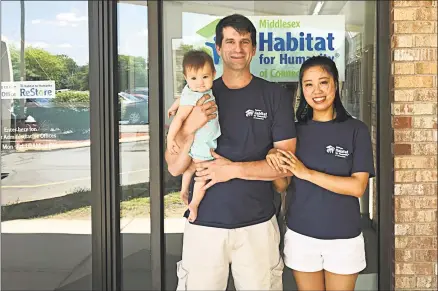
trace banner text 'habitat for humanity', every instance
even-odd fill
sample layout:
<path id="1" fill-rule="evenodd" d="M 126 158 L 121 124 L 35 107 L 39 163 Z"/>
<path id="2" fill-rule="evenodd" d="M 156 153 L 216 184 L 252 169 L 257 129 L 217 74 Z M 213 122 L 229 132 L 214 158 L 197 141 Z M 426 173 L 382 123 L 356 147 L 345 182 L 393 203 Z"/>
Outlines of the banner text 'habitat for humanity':
<path id="1" fill-rule="evenodd" d="M 345 77 L 345 15 L 322 15 L 298 16 L 293 16 L 247 16 L 253 23 L 257 30 L 257 46 L 256 54 L 251 63 L 251 72 L 255 75 L 274 82 L 296 82 L 299 78 L 299 71 L 302 63 L 311 56 L 321 55 L 331 58 L 337 65 L 340 81 L 344 81 Z M 207 49 L 213 57 L 217 72 L 217 78 L 222 74 L 222 62 L 215 48 L 215 28 L 217 23 L 222 17 L 217 17 L 208 23 L 194 22 L 199 27 L 195 35 L 183 36 L 181 43 L 198 48 Z"/>

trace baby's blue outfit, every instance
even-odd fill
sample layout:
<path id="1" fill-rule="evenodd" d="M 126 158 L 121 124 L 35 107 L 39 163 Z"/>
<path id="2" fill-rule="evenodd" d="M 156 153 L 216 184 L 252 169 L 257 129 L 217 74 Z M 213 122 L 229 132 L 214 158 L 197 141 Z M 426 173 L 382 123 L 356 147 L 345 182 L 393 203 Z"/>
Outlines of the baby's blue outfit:
<path id="1" fill-rule="evenodd" d="M 193 143 L 190 150 L 189 154 L 192 158 L 200 160 L 210 160 L 214 159 L 211 154 L 210 149 L 217 149 L 217 139 L 221 134 L 218 116 L 218 114 L 215 118 L 209 121 L 201 128 L 196 131 Z M 215 100 L 211 89 L 207 91 L 202 93 L 193 91 L 186 85 L 183 90 L 181 96 L 180 101 L 180 105 L 187 105 L 196 106 L 197 101 L 204 95 L 207 94 L 212 97 L 205 102 L 207 102 L 211 100 Z"/>

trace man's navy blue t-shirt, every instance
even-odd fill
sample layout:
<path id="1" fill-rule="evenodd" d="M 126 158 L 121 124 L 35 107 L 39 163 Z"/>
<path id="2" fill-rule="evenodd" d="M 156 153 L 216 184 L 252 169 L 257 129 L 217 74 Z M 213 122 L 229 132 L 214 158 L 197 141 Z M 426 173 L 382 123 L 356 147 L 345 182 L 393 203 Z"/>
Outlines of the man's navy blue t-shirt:
<path id="1" fill-rule="evenodd" d="M 308 168 L 331 175 L 348 177 L 357 172 L 368 172 L 371 178 L 375 176 L 371 140 L 368 128 L 362 121 L 350 118 L 343 122 L 317 122 L 312 120 L 305 123 L 296 123 L 297 143 L 296 156 Z M 361 232 L 360 207 L 358 198 L 351 196 L 334 193 L 307 181 L 293 177 L 288 190 L 288 207 L 287 224 L 290 229 L 298 233 L 318 239 L 343 239 L 357 237 Z"/>
<path id="2" fill-rule="evenodd" d="M 264 160 L 268 152 L 272 148 L 274 142 L 295 138 L 296 136 L 292 97 L 286 90 L 277 84 L 269 82 L 253 75 L 252 81 L 245 87 L 240 89 L 228 89 L 222 79 L 218 78 L 213 85 L 213 91 L 218 107 L 219 120 L 222 134 L 218 139 L 217 153 L 222 156 L 234 162 L 246 162 Z M 197 218 L 194 224 L 222 228 L 236 228 L 260 223 L 268 220 L 275 214 L 274 191 L 271 181 L 233 179 L 226 182 L 216 184 L 209 188 L 199 206 Z M 188 210 L 185 215 L 187 218 Z"/>

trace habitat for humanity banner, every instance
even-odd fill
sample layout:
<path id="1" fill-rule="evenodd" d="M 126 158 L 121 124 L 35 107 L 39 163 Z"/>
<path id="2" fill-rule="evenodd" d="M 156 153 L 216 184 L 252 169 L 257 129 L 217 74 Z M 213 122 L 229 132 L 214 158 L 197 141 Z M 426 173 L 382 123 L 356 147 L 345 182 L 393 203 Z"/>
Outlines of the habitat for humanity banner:
<path id="1" fill-rule="evenodd" d="M 345 17 L 341 15 L 317 15 L 295 16 L 247 16 L 253 23 L 257 31 L 257 39 L 256 53 L 251 64 L 251 72 L 255 75 L 274 82 L 287 82 L 298 81 L 301 64 L 307 59 L 312 56 L 320 55 L 329 57 L 336 63 L 339 73 L 340 80 L 344 81 L 345 69 Z M 204 48 L 213 56 L 218 76 L 222 75 L 222 63 L 215 47 L 215 29 L 217 24 L 222 17 L 214 17 L 214 20 L 209 19 L 207 23 L 197 22 L 191 22 L 190 25 L 197 25 L 196 29 L 190 28 L 189 31 L 196 31 L 196 35 L 184 35 L 178 44 L 190 45 L 196 48 Z"/>

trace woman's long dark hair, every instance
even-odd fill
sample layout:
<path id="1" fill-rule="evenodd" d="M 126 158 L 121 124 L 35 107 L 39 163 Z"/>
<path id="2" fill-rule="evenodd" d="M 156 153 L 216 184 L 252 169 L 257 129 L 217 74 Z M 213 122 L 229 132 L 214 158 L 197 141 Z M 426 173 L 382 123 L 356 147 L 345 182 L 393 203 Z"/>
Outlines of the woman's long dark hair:
<path id="1" fill-rule="evenodd" d="M 299 78 L 299 88 L 300 100 L 296 115 L 298 122 L 302 122 L 305 123 L 313 118 L 313 109 L 307 102 L 304 96 L 303 88 L 302 83 L 304 72 L 308 69 L 312 67 L 318 66 L 322 68 L 327 72 L 333 77 L 336 88 L 334 103 L 334 109 L 336 116 L 333 121 L 336 122 L 342 122 L 346 120 L 351 117 L 351 116 L 344 107 L 341 101 L 339 89 L 339 74 L 336 65 L 330 58 L 323 56 L 315 56 L 306 60 L 302 65 L 300 69 Z"/>

